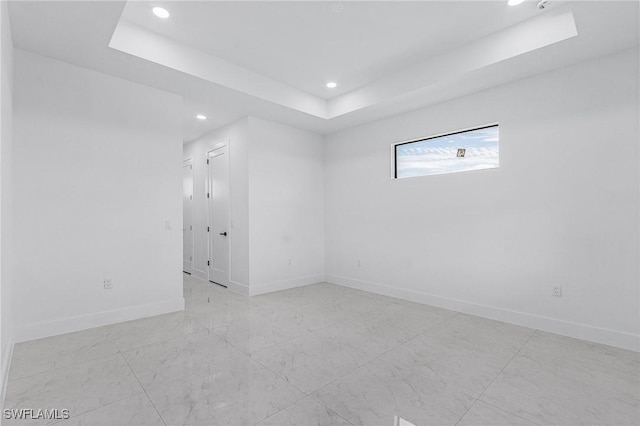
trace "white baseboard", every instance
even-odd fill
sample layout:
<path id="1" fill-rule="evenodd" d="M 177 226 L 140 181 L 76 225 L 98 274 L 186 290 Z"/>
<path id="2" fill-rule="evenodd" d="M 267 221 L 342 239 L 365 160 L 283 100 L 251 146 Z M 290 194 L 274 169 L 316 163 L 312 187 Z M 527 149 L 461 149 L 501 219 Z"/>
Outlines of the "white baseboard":
<path id="1" fill-rule="evenodd" d="M 228 290 L 232 291 L 239 294 L 246 296 L 249 296 L 249 286 L 239 283 L 233 281 L 229 281 Z"/>
<path id="2" fill-rule="evenodd" d="M 14 344 L 15 343 L 11 342 L 6 350 L 2 355 L 2 359 L 0 362 L 2 363 L 2 367 L 1 371 L 2 375 L 0 402 L 0 409 L 4 411 L 4 406 L 9 375 L 12 356 L 14 348 Z"/>
<path id="3" fill-rule="evenodd" d="M 278 291 L 313 284 L 325 281 L 325 275 L 314 275 L 312 276 L 307 276 L 290 279 L 274 281 L 262 284 L 251 285 L 250 290 L 250 295 L 253 296 Z"/>
<path id="4" fill-rule="evenodd" d="M 127 307 L 120 309 L 89 314 L 71 317 L 55 320 L 16 325 L 14 342 L 21 342 L 68 333 L 112 324 L 137 319 L 184 310 L 184 298 L 178 298 L 169 300 L 141 305 Z"/>
<path id="5" fill-rule="evenodd" d="M 351 278 L 333 275 L 326 275 L 327 282 L 374 293 L 460 312 L 486 318 L 514 324 L 557 334 L 612 346 L 634 351 L 640 351 L 640 336 L 629 333 L 546 317 L 490 306 L 404 289 L 392 287 L 377 283 Z"/>

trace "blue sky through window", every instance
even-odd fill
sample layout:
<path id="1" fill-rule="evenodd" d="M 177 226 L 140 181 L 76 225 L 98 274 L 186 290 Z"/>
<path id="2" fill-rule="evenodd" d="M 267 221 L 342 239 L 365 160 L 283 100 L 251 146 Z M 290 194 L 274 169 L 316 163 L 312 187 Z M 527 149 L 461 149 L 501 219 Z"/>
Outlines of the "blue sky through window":
<path id="1" fill-rule="evenodd" d="M 490 169 L 499 167 L 499 132 L 498 125 L 489 127 L 403 144 L 396 146 L 396 177 L 400 178 L 451 173 L 474 170 Z M 465 157 L 457 157 L 458 149 L 466 149 Z"/>

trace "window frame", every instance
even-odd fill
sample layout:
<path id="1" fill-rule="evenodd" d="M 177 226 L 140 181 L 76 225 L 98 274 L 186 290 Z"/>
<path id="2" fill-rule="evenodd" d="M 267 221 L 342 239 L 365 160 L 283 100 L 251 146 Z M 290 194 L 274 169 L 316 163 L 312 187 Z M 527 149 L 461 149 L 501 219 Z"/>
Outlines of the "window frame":
<path id="1" fill-rule="evenodd" d="M 499 122 L 492 122 L 492 123 L 475 126 L 451 132 L 447 132 L 427 137 L 422 137 L 404 141 L 393 143 L 391 145 L 391 179 L 394 180 L 405 179 L 403 178 L 398 178 L 397 173 L 397 147 L 403 145 L 430 140 L 442 137 L 445 137 L 468 132 L 494 127 L 499 127 Z M 435 176 L 433 175 L 422 175 L 420 176 L 412 176 L 415 177 Z M 445 174 L 452 174 L 450 173 L 442 173 Z"/>

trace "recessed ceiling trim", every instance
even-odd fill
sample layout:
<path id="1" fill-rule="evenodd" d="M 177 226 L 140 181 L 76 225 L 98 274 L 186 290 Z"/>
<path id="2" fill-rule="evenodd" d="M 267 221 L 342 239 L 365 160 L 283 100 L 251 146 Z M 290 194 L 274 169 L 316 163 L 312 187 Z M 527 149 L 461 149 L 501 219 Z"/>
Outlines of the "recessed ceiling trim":
<path id="1" fill-rule="evenodd" d="M 424 61 L 416 65 L 352 91 L 338 96 L 328 101 L 269 78 L 194 48 L 141 28 L 125 20 L 120 21 L 111 39 L 110 47 L 237 91 L 322 119 L 329 120 L 371 107 L 385 104 L 416 91 L 438 86 L 518 56 L 576 36 L 577 32 L 571 9 L 569 5 L 547 12 L 491 35 L 469 43 L 441 56 Z"/>
<path id="2" fill-rule="evenodd" d="M 177 70 L 232 89 L 302 112 L 321 118 L 327 118 L 327 106 L 325 100 L 294 88 L 218 58 L 191 47 L 143 29 L 129 22 L 121 20 L 118 24 L 109 44 L 109 47 Z"/>
<path id="3" fill-rule="evenodd" d="M 423 62 L 415 66 L 363 87 L 336 97 L 328 102 L 329 116 L 333 118 L 392 99 L 429 86 L 441 84 L 447 81 L 515 57 L 573 37 L 578 35 L 571 7 L 569 5 L 547 12 L 529 20 L 468 44 L 452 52 Z"/>

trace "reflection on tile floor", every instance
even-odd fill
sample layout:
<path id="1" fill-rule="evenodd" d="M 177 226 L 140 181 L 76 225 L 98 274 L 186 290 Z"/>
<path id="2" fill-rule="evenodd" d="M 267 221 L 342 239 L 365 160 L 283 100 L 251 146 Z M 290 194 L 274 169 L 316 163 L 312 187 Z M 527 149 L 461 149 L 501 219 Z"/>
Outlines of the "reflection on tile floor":
<path id="1" fill-rule="evenodd" d="M 180 425 L 345 425 L 392 426 L 399 419 L 417 425 L 529 425 L 563 424 L 640 425 L 640 354 L 324 283 L 248 298 L 185 274 L 184 285 L 185 311 L 15 345 L 4 409 L 69 409 L 71 418 L 64 420 L 3 420 L 3 425 L 57 424 L 61 426 Z"/>

